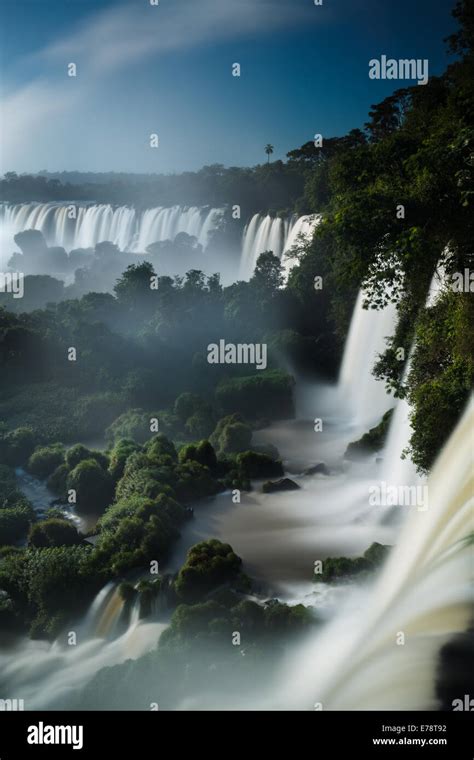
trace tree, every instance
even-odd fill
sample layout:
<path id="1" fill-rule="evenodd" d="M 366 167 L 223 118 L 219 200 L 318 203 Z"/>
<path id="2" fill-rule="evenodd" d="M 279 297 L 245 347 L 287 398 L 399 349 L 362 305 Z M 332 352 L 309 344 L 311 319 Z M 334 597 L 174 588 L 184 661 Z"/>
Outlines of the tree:
<path id="1" fill-rule="evenodd" d="M 38 447 L 30 457 L 28 461 L 28 470 L 34 475 L 39 478 L 45 478 L 52 474 L 60 465 L 64 463 L 64 449 L 61 443 L 57 443 L 46 447 Z"/>
<path id="2" fill-rule="evenodd" d="M 251 281 L 258 290 L 261 295 L 270 296 L 275 294 L 283 284 L 283 274 L 281 262 L 271 251 L 266 251 L 259 255 L 253 276 Z"/>
<path id="3" fill-rule="evenodd" d="M 114 488 L 112 479 L 109 473 L 104 471 L 95 460 L 82 460 L 71 472 L 67 482 L 68 490 L 74 489 L 76 493 L 76 504 L 78 512 L 85 514 L 95 514 L 103 512 L 112 500 L 114 493 Z"/>
<path id="4" fill-rule="evenodd" d="M 241 558 L 236 555 L 229 544 L 224 544 L 215 538 L 194 545 L 188 552 L 186 562 L 179 571 L 175 586 L 176 593 L 184 600 L 188 602 L 197 600 L 217 586 L 237 580 L 242 562 Z"/>
<path id="5" fill-rule="evenodd" d="M 156 276 L 153 266 L 150 262 L 144 262 L 134 265 L 129 265 L 117 282 L 114 289 L 118 301 L 130 309 L 141 313 L 146 312 L 153 300 L 154 292 L 151 287 L 152 283 L 152 278 Z"/>
<path id="6" fill-rule="evenodd" d="M 39 522 L 31 527 L 28 538 L 29 545 L 38 548 L 42 548 L 60 546 L 71 546 L 80 543 L 81 539 L 75 526 L 69 520 L 53 518 Z"/>
<path id="7" fill-rule="evenodd" d="M 270 144 L 267 144 L 265 147 L 265 153 L 267 154 L 268 158 L 268 164 L 270 161 L 270 157 L 274 152 L 274 146 Z"/>

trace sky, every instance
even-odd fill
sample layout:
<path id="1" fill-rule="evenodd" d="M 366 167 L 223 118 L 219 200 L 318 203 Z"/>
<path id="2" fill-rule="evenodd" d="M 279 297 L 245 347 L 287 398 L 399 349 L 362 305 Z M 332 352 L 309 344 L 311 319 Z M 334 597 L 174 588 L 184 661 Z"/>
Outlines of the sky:
<path id="1" fill-rule="evenodd" d="M 428 59 L 430 75 L 441 74 L 450 60 L 443 40 L 456 26 L 450 14 L 455 0 L 323 0 L 321 7 L 312 0 L 157 0 L 91 0 L 0 0 L 0 88 L 1 95 L 0 172 L 73 171 L 182 172 L 218 162 L 227 166 L 251 166 L 266 160 L 264 149 L 267 143 L 274 145 L 273 159 L 285 159 L 287 152 L 312 139 L 317 132 L 329 138 L 364 125 L 371 104 L 379 102 L 396 89 L 416 82 L 369 79 L 369 60 L 382 57 Z M 159 148 L 150 148 L 150 134 L 159 136 Z M 240 63 L 241 77 L 232 76 L 233 63 Z M 69 63 L 76 64 L 76 77 L 67 76 Z"/>

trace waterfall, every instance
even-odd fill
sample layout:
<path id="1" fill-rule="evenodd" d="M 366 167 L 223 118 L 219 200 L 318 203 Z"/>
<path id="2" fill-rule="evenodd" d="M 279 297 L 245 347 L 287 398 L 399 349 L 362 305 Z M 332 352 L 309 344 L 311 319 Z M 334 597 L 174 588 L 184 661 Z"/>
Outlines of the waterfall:
<path id="1" fill-rule="evenodd" d="M 385 447 L 384 458 L 385 462 L 384 471 L 384 477 L 387 481 L 409 485 L 417 483 L 419 479 L 415 466 L 409 457 L 402 458 L 403 453 L 409 442 L 413 432 L 410 422 L 410 407 L 406 399 L 398 399 L 394 413 Z M 427 295 L 425 304 L 425 308 L 432 307 L 443 290 L 443 286 L 445 282 L 445 270 L 438 265 L 433 275 Z M 402 384 L 405 385 L 411 369 L 413 349 L 411 350 L 405 369 Z"/>
<path id="2" fill-rule="evenodd" d="M 436 709 L 435 682 L 440 648 L 458 633 L 467 629 L 472 612 L 472 552 L 468 544 L 474 504 L 474 477 L 472 465 L 472 431 L 474 427 L 474 404 L 472 400 L 440 455 L 428 479 L 429 507 L 427 511 L 411 510 L 398 541 L 381 573 L 375 587 L 360 590 L 356 609 L 342 610 L 321 635 L 314 636 L 289 664 L 281 689 L 286 707 L 313 709 L 314 703 L 322 703 L 323 709 L 338 710 L 377 709 L 402 710 Z M 404 635 L 404 644 L 400 645 L 400 634 Z"/>
<path id="3" fill-rule="evenodd" d="M 167 628 L 168 622 L 139 618 L 139 598 L 134 602 L 130 612 L 130 619 L 124 631 L 120 632 L 118 625 L 124 606 L 116 584 L 111 582 L 98 593 L 81 625 L 77 628 L 77 642 L 75 646 L 65 645 L 63 636 L 52 644 L 44 641 L 25 639 L 19 640 L 13 649 L 0 650 L 1 686 L 6 693 L 20 692 L 25 703 L 25 710 L 44 709 L 68 709 L 68 699 L 76 699 L 78 690 L 92 679 L 101 668 L 116 665 L 130 659 L 137 659 L 156 647 L 162 632 Z"/>
<path id="4" fill-rule="evenodd" d="M 117 628 L 118 623 L 124 608 L 124 602 L 118 587 L 115 583 L 111 582 L 100 590 L 93 602 L 87 614 L 82 627 L 83 634 L 89 637 L 94 637 L 107 638 L 112 637 Z"/>
<path id="5" fill-rule="evenodd" d="M 310 215 L 299 217 L 295 215 L 287 219 L 277 218 L 255 214 L 245 228 L 243 234 L 240 270 L 240 278 L 248 280 L 253 274 L 259 255 L 264 252 L 269 251 L 282 260 L 286 275 L 294 263 L 294 259 L 285 256 L 298 241 L 300 234 L 307 240 L 311 236 L 320 217 L 316 215 Z"/>
<path id="6" fill-rule="evenodd" d="M 184 232 L 195 237 L 202 246 L 206 247 L 210 233 L 217 225 L 222 214 L 222 209 L 173 206 L 169 208 L 153 208 L 141 212 L 127 206 L 115 207 L 107 204 L 97 205 L 81 205 L 58 203 L 27 203 L 23 204 L 0 204 L 0 225 L 2 240 L 2 253 L 10 256 L 14 249 L 14 235 L 26 229 L 34 229 L 42 232 L 49 246 L 61 246 L 68 250 L 92 247 L 103 240 L 111 241 L 124 251 L 135 252 L 144 252 L 147 246 L 154 242 L 174 239 L 178 233 Z M 68 210 L 71 205 L 75 207 L 76 218 L 69 218 Z"/>
<path id="7" fill-rule="evenodd" d="M 393 405 L 393 400 L 386 394 L 383 382 L 377 380 L 371 372 L 379 354 L 383 353 L 386 347 L 386 338 L 393 335 L 396 325 L 397 313 L 396 306 L 390 302 L 383 310 L 364 309 L 363 304 L 365 296 L 364 291 L 360 290 L 355 305 L 345 348 L 338 381 L 338 390 L 341 401 L 350 412 L 354 423 L 369 425 L 380 421 L 382 415 Z"/>

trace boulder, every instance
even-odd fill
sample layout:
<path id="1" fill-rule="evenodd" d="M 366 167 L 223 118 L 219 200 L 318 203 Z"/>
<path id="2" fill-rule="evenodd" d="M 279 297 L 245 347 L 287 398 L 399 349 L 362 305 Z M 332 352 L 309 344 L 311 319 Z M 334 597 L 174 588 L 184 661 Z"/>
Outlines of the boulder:
<path id="1" fill-rule="evenodd" d="M 321 462 L 306 469 L 304 472 L 305 475 L 313 475 L 318 474 L 329 475 L 330 473 L 329 469 L 325 463 Z"/>
<path id="2" fill-rule="evenodd" d="M 292 480 L 288 478 L 283 478 L 277 481 L 268 481 L 263 484 L 262 489 L 263 493 L 271 493 L 283 491 L 290 491 L 299 490 L 300 486 Z"/>

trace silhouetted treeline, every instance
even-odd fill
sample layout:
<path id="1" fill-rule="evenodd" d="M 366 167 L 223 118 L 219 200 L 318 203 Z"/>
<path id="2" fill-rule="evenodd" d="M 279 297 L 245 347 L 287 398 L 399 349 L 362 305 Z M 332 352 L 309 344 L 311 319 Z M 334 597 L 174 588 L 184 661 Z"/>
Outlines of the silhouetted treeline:
<path id="1" fill-rule="evenodd" d="M 287 163 L 279 161 L 250 168 L 233 167 L 227 168 L 220 164 L 203 167 L 200 171 L 171 175 L 141 175 L 113 173 L 101 174 L 66 172 L 60 174 L 20 175 L 9 171 L 0 182 L 0 201 L 15 203 L 34 201 L 42 202 L 60 200 L 88 201 L 121 205 L 132 205 L 140 208 L 177 205 L 188 206 L 241 206 L 241 218 L 247 218 L 250 214 L 269 211 L 286 213 L 305 212 L 303 197 L 305 183 L 309 168 L 302 162 L 291 160 Z"/>

